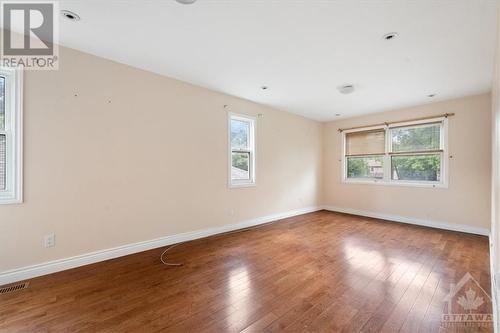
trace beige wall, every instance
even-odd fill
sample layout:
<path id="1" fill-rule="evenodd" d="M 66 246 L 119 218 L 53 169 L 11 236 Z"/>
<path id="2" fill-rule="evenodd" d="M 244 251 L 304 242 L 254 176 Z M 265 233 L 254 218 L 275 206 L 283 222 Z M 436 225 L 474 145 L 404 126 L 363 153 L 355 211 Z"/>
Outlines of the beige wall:
<path id="1" fill-rule="evenodd" d="M 324 130 L 324 195 L 323 204 L 344 208 L 354 209 L 373 213 L 393 215 L 443 223 L 459 224 L 488 229 L 490 224 L 490 181 L 491 159 L 490 153 L 491 141 L 490 137 L 491 103 L 489 94 L 480 95 L 404 109 L 374 114 L 326 123 Z M 390 121 L 404 120 L 422 116 L 443 114 L 444 113 L 456 113 L 449 121 L 449 151 L 453 158 L 449 160 L 449 187 L 445 189 L 395 186 L 346 184 L 341 182 L 341 135 L 337 128 L 360 126 Z"/>
<path id="2" fill-rule="evenodd" d="M 500 327 L 498 321 L 499 316 L 498 297 L 499 293 L 498 288 L 499 281 L 500 253 L 500 164 L 499 162 L 500 156 L 500 69 L 500 21 L 497 31 L 497 45 L 495 58 L 494 79 L 492 90 L 492 120 L 491 124 L 492 130 L 492 134 L 491 138 L 492 144 L 492 167 L 491 190 L 492 194 L 491 199 L 491 231 L 490 242 L 493 246 L 492 250 L 490 254 L 492 257 L 494 282 L 493 289 L 493 297 L 496 304 L 497 326 L 497 331 L 500 331 Z M 500 11 L 498 11 L 497 16 L 500 16 Z"/>
<path id="3" fill-rule="evenodd" d="M 322 128 L 320 123 L 239 99 L 69 49 L 60 48 L 60 71 L 26 71 L 24 79 L 24 157 L 24 203 L 19 205 L 0 205 L 0 272 L 29 265 L 179 233 L 239 222 L 271 214 L 318 205 L 320 192 Z M 257 186 L 251 188 L 227 189 L 227 111 L 223 107 L 226 103 L 232 112 L 254 115 L 262 114 L 257 123 Z M 43 234 L 56 233 L 56 246 L 48 249 L 41 247 Z"/>
<path id="4" fill-rule="evenodd" d="M 247 101 L 215 92 L 66 48 L 60 48 L 60 71 L 25 71 L 24 90 L 24 142 L 25 172 L 24 203 L 19 205 L 0 205 L 0 272 L 58 259 L 179 233 L 235 223 L 272 214 L 323 204 L 344 208 L 488 228 L 490 217 L 490 141 L 491 102 L 488 94 L 323 124 Z M 344 184 L 340 183 L 340 137 L 337 128 L 413 118 L 417 115 L 433 115 L 445 112 L 456 112 L 449 125 L 450 152 L 454 157 L 450 162 L 450 183 L 448 189 L 440 189 Z M 257 187 L 233 189 L 227 187 L 227 110 L 252 115 L 262 114 L 257 123 Z M 56 233 L 56 247 L 47 249 L 41 246 L 43 234 Z"/>

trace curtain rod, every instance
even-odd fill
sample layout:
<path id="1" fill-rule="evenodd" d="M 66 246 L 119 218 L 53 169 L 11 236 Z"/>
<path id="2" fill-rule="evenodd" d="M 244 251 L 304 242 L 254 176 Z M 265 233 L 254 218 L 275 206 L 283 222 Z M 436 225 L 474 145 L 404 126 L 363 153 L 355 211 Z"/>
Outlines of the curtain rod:
<path id="1" fill-rule="evenodd" d="M 388 126 L 391 124 L 403 123 L 407 122 L 424 120 L 438 118 L 443 117 L 447 118 L 456 115 L 453 113 L 446 113 L 438 115 L 423 117 L 404 120 L 399 121 L 387 122 L 375 124 L 345 128 L 339 128 L 338 131 L 341 132 L 348 130 L 358 129 L 363 128 L 379 126 Z"/>

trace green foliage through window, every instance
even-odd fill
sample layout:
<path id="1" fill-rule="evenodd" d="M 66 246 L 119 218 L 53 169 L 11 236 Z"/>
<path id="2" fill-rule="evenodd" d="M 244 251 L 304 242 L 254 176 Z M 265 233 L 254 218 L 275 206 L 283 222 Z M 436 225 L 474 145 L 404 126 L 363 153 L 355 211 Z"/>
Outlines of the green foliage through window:
<path id="1" fill-rule="evenodd" d="M 434 154 L 430 155 L 392 156 L 391 160 L 392 170 L 392 179 L 397 180 L 424 181 L 440 181 L 441 158 L 440 154 Z"/>
<path id="2" fill-rule="evenodd" d="M 383 179 L 383 156 L 368 156 L 366 157 L 347 157 L 347 178 L 366 178 Z"/>
<path id="3" fill-rule="evenodd" d="M 249 133 L 250 127 L 248 122 L 232 119 L 231 122 L 231 147 L 233 148 L 244 149 L 248 148 L 249 144 Z"/>
<path id="4" fill-rule="evenodd" d="M 392 148 L 393 152 L 416 152 L 421 151 L 436 150 L 440 149 L 440 124 L 433 124 L 421 126 L 396 128 L 391 129 L 392 143 Z"/>
<path id="5" fill-rule="evenodd" d="M 232 166 L 239 169 L 247 171 L 249 170 L 249 153 L 245 153 L 233 152 L 232 155 Z"/>

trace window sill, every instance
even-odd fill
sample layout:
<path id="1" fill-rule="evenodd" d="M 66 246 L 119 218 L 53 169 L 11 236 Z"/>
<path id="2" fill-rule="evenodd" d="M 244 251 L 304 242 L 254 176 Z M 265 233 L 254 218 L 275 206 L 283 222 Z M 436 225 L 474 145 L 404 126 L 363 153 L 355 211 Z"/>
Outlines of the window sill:
<path id="1" fill-rule="evenodd" d="M 434 188 L 448 188 L 448 185 L 444 183 L 432 183 L 416 182 L 392 181 L 390 182 L 382 180 L 364 180 L 344 179 L 341 183 L 348 184 L 371 185 L 393 186 L 408 187 Z"/>
<path id="2" fill-rule="evenodd" d="M 19 204 L 23 203 L 23 199 L 19 197 L 15 196 L 6 196 L 8 195 L 2 196 L 0 193 L 0 205 L 6 205 Z"/>
<path id="3" fill-rule="evenodd" d="M 228 187 L 231 189 L 232 188 L 238 188 L 255 187 L 256 185 L 256 183 L 254 182 L 247 182 L 243 183 L 230 183 Z"/>

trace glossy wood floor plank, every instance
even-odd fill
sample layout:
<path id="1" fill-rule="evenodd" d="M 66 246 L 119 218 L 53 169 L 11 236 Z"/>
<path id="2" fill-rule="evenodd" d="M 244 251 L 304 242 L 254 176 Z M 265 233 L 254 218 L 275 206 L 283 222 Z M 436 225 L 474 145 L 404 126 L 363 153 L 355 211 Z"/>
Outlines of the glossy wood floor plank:
<path id="1" fill-rule="evenodd" d="M 0 332 L 283 332 L 467 332 L 464 328 L 441 328 L 442 315 L 446 310 L 444 299 L 453 283 L 457 283 L 467 271 L 489 292 L 490 286 L 488 239 L 484 237 L 396 223 L 350 215 L 322 211 L 287 219 L 248 231 L 211 237 L 179 245 L 169 252 L 169 261 L 185 263 L 183 267 L 165 267 L 159 260 L 161 248 L 34 279 L 28 289 L 0 296 Z M 491 327 L 473 331 L 492 332 Z"/>

